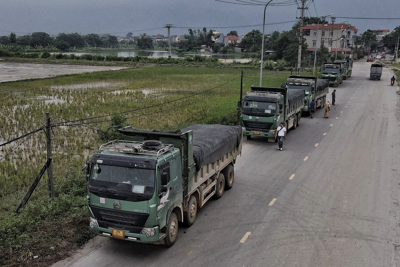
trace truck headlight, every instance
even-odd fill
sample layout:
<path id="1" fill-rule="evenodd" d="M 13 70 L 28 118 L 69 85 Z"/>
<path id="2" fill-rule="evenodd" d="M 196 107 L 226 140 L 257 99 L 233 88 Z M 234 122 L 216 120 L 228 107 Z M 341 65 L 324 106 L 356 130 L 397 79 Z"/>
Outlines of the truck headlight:
<path id="1" fill-rule="evenodd" d="M 96 219 L 92 218 L 90 218 L 90 228 L 93 229 L 95 227 L 99 227 L 98 221 Z"/>
<path id="2" fill-rule="evenodd" d="M 275 134 L 275 130 L 269 130 L 270 135 L 271 134 Z"/>
<path id="3" fill-rule="evenodd" d="M 144 228 L 141 230 L 141 234 L 145 235 L 148 238 L 153 237 L 155 234 L 155 229 L 153 228 Z"/>

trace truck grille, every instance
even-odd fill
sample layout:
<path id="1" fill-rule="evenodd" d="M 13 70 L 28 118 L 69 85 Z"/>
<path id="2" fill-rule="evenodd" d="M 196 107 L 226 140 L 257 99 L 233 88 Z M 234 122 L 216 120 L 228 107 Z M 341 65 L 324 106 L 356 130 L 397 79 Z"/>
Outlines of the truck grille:
<path id="1" fill-rule="evenodd" d="M 258 130 L 266 132 L 269 131 L 272 126 L 273 123 L 258 122 L 250 121 L 243 121 L 244 126 L 246 129 L 247 130 Z"/>
<path id="2" fill-rule="evenodd" d="M 331 81 L 335 81 L 336 79 L 336 77 L 328 77 L 328 80 Z"/>
<path id="3" fill-rule="evenodd" d="M 143 227 L 145 224 L 149 215 L 150 214 L 144 214 L 129 212 L 117 211 L 109 209 L 98 208 L 96 207 L 90 206 L 91 209 L 94 215 L 97 219 L 107 223 L 122 225 L 132 226 L 137 227 Z"/>

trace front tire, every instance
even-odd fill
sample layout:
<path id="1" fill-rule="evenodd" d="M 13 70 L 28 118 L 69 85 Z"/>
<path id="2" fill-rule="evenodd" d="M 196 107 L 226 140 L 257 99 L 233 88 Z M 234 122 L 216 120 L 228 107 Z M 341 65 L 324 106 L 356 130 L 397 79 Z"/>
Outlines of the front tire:
<path id="1" fill-rule="evenodd" d="M 176 241 L 178 233 L 178 220 L 176 215 L 174 212 L 172 213 L 171 214 L 168 222 L 166 236 L 164 240 L 165 244 L 165 246 L 170 247 L 174 245 Z"/>

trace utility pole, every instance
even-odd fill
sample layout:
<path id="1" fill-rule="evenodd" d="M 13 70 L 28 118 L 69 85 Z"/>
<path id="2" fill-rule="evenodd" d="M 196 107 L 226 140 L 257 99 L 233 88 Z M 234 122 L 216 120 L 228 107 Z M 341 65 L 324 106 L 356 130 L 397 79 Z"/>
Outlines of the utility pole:
<path id="1" fill-rule="evenodd" d="M 47 169 L 48 181 L 48 188 L 49 196 L 50 200 L 53 200 L 54 196 L 54 192 L 53 175 L 53 170 L 52 155 L 51 136 L 51 121 L 49 113 L 46 113 L 46 129 L 47 149 L 47 160 L 51 159 L 49 165 Z"/>
<path id="2" fill-rule="evenodd" d="M 398 37 L 396 48 L 395 55 L 395 63 L 397 61 L 398 55 L 399 45 L 399 41 L 400 37 Z"/>
<path id="3" fill-rule="evenodd" d="M 170 28 L 174 26 L 171 24 L 166 24 L 166 26 L 164 27 L 168 28 L 168 37 L 169 53 L 169 58 L 171 58 L 171 48 L 170 33 Z"/>
<path id="4" fill-rule="evenodd" d="M 304 15 L 304 11 L 309 8 L 305 7 L 305 2 L 306 4 L 307 0 L 300 0 L 302 3 L 302 7 L 298 7 L 298 9 L 301 9 L 301 17 L 296 19 L 301 19 L 300 29 L 299 34 L 299 40 L 298 57 L 298 62 L 297 75 L 300 75 L 301 61 L 301 55 L 302 45 L 303 33 Z"/>

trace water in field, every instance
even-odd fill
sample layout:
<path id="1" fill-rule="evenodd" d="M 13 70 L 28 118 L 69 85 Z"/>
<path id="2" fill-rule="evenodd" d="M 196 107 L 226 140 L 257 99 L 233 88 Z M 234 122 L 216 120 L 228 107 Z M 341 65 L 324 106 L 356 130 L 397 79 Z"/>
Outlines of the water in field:
<path id="1" fill-rule="evenodd" d="M 114 88 L 122 86 L 124 86 L 128 83 L 118 82 L 97 82 L 93 83 L 86 83 L 76 84 L 51 86 L 51 89 L 58 90 L 85 90 L 90 89 L 109 88 Z"/>

